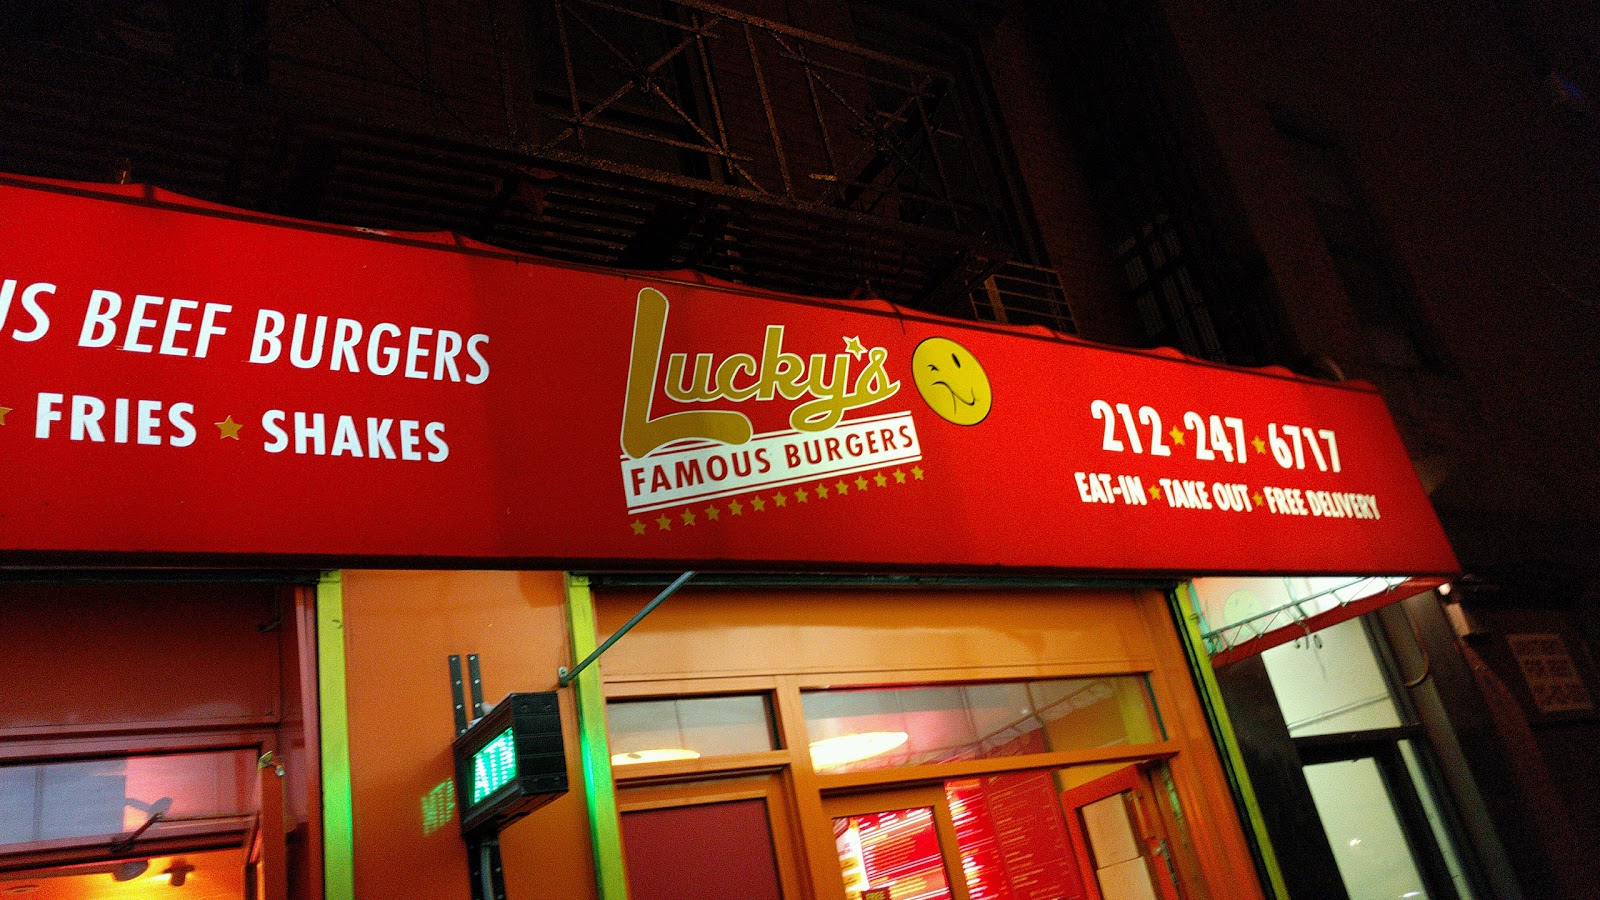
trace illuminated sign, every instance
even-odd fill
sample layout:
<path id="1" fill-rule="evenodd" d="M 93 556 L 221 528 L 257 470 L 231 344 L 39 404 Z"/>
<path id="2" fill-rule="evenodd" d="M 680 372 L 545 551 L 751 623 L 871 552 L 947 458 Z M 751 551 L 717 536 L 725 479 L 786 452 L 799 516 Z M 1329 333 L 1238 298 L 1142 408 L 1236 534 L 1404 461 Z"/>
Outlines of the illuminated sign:
<path id="1" fill-rule="evenodd" d="M 512 693 L 455 740 L 453 745 L 462 832 L 466 834 L 496 831 L 567 791 L 568 779 L 558 700 L 554 692 Z"/>
<path id="2" fill-rule="evenodd" d="M 472 759 L 472 803 L 478 803 L 515 778 L 517 773 L 514 733 L 508 728 L 477 752 Z"/>
<path id="3" fill-rule="evenodd" d="M 1363 384 L 1318 382 L 1280 370 L 1241 370 L 1162 352 L 1105 347 L 1041 330 L 946 319 L 874 302 L 832 302 L 755 292 L 693 278 L 567 269 L 444 235 L 405 235 L 317 226 L 216 207 L 139 186 L 61 185 L 0 177 L 0 450 L 17 489 L 0 492 L 0 563 L 90 560 L 146 564 L 218 558 L 339 566 L 395 560 L 498 566 L 1013 571 L 1184 576 L 1211 574 L 1454 574 L 1459 568 L 1377 390 Z"/>

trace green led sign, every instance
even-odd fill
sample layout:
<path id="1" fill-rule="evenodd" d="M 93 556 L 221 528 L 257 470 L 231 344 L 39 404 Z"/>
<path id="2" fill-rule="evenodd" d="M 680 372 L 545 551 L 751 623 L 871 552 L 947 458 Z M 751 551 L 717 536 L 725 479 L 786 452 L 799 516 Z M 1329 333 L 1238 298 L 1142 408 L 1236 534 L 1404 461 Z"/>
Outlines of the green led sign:
<path id="1" fill-rule="evenodd" d="M 567 769 L 558 698 L 554 692 L 510 694 L 453 741 L 459 818 L 463 834 L 480 836 L 492 833 L 567 791 Z"/>
<path id="2" fill-rule="evenodd" d="M 488 743 L 472 757 L 472 803 L 477 804 L 516 777 L 517 771 L 514 736 L 511 730 L 507 729 Z"/>

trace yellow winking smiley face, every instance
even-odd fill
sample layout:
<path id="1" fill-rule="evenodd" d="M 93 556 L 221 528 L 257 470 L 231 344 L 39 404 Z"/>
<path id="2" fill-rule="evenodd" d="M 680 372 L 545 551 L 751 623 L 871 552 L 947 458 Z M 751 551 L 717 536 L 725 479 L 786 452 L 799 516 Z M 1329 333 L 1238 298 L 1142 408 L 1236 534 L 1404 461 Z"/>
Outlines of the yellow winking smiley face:
<path id="1" fill-rule="evenodd" d="M 991 410 L 992 392 L 985 370 L 964 346 L 945 338 L 933 337 L 920 342 L 912 354 L 913 379 L 921 395 L 930 408 L 943 418 L 958 425 L 969 426 L 982 422 Z"/>

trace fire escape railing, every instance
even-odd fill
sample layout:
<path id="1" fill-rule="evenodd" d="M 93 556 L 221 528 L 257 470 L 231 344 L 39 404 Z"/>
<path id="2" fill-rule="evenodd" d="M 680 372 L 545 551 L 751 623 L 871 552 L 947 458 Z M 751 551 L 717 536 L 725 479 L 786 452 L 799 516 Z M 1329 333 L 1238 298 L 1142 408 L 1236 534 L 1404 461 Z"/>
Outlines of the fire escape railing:
<path id="1" fill-rule="evenodd" d="M 968 293 L 1009 257 L 1010 226 L 996 148 L 976 123 L 977 95 L 963 74 L 697 0 L 230 0 L 198 5 L 182 0 L 84 0 L 74 5 L 22 0 L 8 36 L 13 51 L 0 60 L 0 115 L 12 128 L 0 146 L 0 168 L 50 177 L 147 181 L 208 200 L 294 216 L 373 227 L 448 230 L 515 250 L 583 263 L 645 269 L 689 268 L 760 286 L 830 296 L 877 296 L 937 311 L 972 314 Z"/>
<path id="2" fill-rule="evenodd" d="M 954 74 L 697 0 L 666 0 L 647 12 L 602 0 L 538 0 L 535 27 L 554 33 L 560 67 L 548 55 L 535 66 L 541 112 L 540 135 L 524 147 L 533 154 L 672 177 L 702 179 L 742 192 L 799 205 L 837 208 L 971 233 L 989 218 L 980 202 L 962 201 L 961 187 L 971 187 L 974 149 L 961 132 Z M 653 167 L 636 162 L 637 155 L 659 160 Z M 630 158 L 629 148 L 645 150 Z"/>

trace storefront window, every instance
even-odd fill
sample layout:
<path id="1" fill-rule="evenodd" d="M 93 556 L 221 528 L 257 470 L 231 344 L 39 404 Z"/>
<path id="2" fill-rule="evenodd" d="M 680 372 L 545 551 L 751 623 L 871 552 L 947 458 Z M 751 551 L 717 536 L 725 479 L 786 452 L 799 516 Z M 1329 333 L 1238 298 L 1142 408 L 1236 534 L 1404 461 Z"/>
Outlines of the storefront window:
<path id="1" fill-rule="evenodd" d="M 1164 739 L 1146 682 L 1140 675 L 1019 682 L 880 689 L 822 690 L 802 694 L 813 767 L 828 774 L 1055 751 L 1147 743 Z"/>
<path id="2" fill-rule="evenodd" d="M 765 695 L 745 695 L 648 700 L 618 700 L 606 704 L 614 766 L 762 752 L 776 749 L 769 700 Z"/>
<path id="3" fill-rule="evenodd" d="M 911 900 L 949 900 L 951 893 L 932 806 L 891 810 L 834 818 L 833 829 L 848 897 L 860 899 L 868 889 L 890 897 L 905 897 Z"/>
<path id="4" fill-rule="evenodd" d="M 1185 894 L 1179 868 L 1193 869 L 1192 845 L 1175 803 L 1167 809 L 1150 778 L 1166 779 L 1165 769 L 1154 763 L 1117 763 L 944 780 L 943 785 L 893 786 L 879 791 L 826 798 L 847 900 L 948 900 L 954 896 L 969 900 L 1180 900 Z"/>
<path id="5" fill-rule="evenodd" d="M 969 895 L 972 900 L 1010 900 L 1033 897 L 1081 898 L 1083 878 L 1077 867 L 1075 851 L 1061 809 L 1057 776 L 1044 770 L 948 781 L 944 784 Z"/>
<path id="6" fill-rule="evenodd" d="M 202 823 L 219 824 L 247 820 L 255 814 L 257 774 L 255 750 L 230 751 L 108 758 L 0 766 L 0 846 L 66 841 L 131 834 L 155 819 L 142 837 L 152 839 Z"/>

